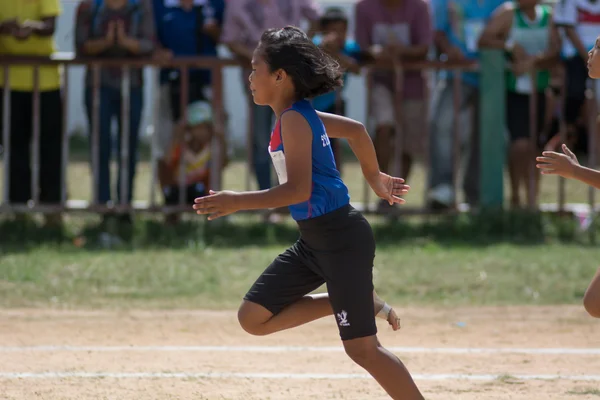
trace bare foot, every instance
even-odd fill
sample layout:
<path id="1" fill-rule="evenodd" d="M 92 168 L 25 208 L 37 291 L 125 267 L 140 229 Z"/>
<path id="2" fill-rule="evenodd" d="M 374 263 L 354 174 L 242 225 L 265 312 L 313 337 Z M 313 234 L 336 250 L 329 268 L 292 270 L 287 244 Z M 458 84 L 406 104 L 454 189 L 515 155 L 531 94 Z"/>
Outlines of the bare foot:
<path id="1" fill-rule="evenodd" d="M 385 301 L 378 296 L 374 290 L 373 295 L 375 307 L 375 316 L 386 320 L 395 332 L 401 328 L 400 319 L 397 315 L 394 309 L 387 305 Z M 386 309 L 389 308 L 389 310 Z"/>

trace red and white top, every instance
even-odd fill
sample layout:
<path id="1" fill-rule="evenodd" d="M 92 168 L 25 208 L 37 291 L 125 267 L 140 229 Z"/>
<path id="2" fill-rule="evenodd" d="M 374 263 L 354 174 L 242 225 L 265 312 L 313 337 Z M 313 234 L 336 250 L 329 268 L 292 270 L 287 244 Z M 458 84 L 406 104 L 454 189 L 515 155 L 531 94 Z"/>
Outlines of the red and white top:
<path id="1" fill-rule="evenodd" d="M 554 19 L 556 24 L 563 25 L 574 26 L 585 47 L 589 50 L 594 46 L 597 38 L 600 33 L 600 2 L 592 2 L 588 0 L 559 0 L 556 4 L 554 14 Z M 564 56 L 569 57 L 574 56 L 577 52 L 573 45 L 567 38 L 563 38 L 563 50 Z"/>

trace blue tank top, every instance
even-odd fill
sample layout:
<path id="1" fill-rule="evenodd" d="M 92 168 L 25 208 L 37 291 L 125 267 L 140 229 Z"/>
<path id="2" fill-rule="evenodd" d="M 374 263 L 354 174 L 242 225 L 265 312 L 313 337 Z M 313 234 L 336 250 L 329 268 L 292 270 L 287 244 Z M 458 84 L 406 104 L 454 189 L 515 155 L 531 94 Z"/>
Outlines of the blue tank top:
<path id="1" fill-rule="evenodd" d="M 293 110 L 301 114 L 308 122 L 313 134 L 312 147 L 312 186 L 311 195 L 308 201 L 288 206 L 292 216 L 295 220 L 305 220 L 323 215 L 347 205 L 350 200 L 348 190 L 341 178 L 336 166 L 330 142 L 323 123 L 308 100 L 299 100 L 283 113 Z M 281 123 L 279 118 L 271 135 L 269 150 L 280 184 L 287 182 L 287 174 L 285 162 L 285 152 L 281 135 Z"/>

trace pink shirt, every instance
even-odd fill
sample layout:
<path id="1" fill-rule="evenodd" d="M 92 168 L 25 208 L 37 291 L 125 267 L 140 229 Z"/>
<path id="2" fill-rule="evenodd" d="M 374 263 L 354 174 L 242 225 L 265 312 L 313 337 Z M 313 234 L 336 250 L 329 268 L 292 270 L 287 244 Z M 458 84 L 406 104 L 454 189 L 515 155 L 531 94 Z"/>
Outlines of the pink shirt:
<path id="1" fill-rule="evenodd" d="M 224 23 L 221 42 L 226 43 L 236 42 L 244 44 L 250 49 L 254 49 L 258 43 L 263 32 L 271 28 L 282 28 L 288 25 L 299 26 L 303 18 L 314 22 L 319 16 L 319 10 L 316 0 L 228 0 L 225 12 Z"/>
<path id="2" fill-rule="evenodd" d="M 355 38 L 361 49 L 367 50 L 374 45 L 384 45 L 389 44 L 390 36 L 406 46 L 424 45 L 431 46 L 433 39 L 432 16 L 428 0 L 402 0 L 398 6 L 389 7 L 384 4 L 383 0 L 360 0 L 356 6 L 356 27 Z M 423 73 L 418 71 L 405 72 L 404 79 L 404 97 L 410 99 L 424 99 L 424 80 Z M 393 88 L 393 73 L 381 72 L 375 72 L 374 81 Z"/>

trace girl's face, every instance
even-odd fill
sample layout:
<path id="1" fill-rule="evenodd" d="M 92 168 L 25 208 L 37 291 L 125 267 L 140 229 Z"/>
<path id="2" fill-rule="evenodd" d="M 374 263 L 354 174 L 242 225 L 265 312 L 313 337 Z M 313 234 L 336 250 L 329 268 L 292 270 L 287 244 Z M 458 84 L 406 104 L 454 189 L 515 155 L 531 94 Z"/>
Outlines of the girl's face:
<path id="1" fill-rule="evenodd" d="M 600 36 L 596 41 L 594 46 L 588 54 L 588 60 L 587 64 L 589 76 L 594 79 L 600 79 Z"/>
<path id="2" fill-rule="evenodd" d="M 251 64 L 252 68 L 252 71 L 249 77 L 250 88 L 255 104 L 260 105 L 270 105 L 275 97 L 279 85 L 277 73 L 271 73 L 270 69 L 261 54 L 259 46 L 254 52 Z"/>

